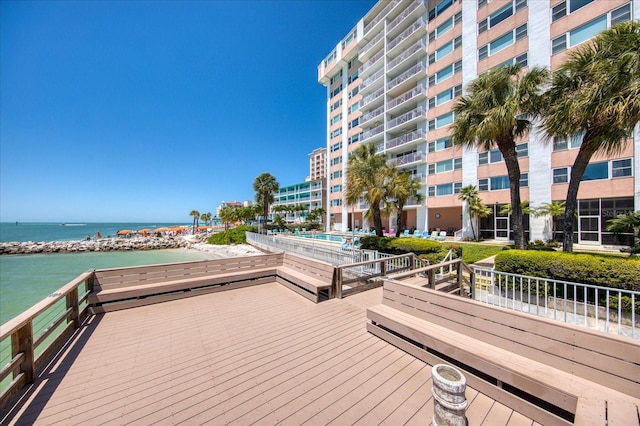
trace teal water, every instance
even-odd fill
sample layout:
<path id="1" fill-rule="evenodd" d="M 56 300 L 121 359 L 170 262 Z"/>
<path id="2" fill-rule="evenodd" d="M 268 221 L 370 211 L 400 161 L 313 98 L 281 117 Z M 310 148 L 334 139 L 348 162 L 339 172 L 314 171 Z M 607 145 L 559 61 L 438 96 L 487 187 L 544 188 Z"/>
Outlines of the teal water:
<path id="1" fill-rule="evenodd" d="M 340 235 L 330 234 L 317 234 L 313 233 L 315 234 L 306 234 L 296 235 L 303 238 L 310 238 L 323 240 L 337 242 L 342 242 L 344 239 L 344 237 Z"/>
<path id="2" fill-rule="evenodd" d="M 0 225 L 0 242 L 10 242 L 15 241 L 19 242 L 32 241 L 40 242 L 82 240 L 88 235 L 95 238 L 98 231 L 104 237 L 115 236 L 118 230 L 122 230 L 126 229 L 133 230 L 149 229 L 153 230 L 157 228 L 185 225 L 192 225 L 192 223 L 167 223 L 147 222 L 125 223 L 61 223 L 9 222 L 11 223 L 3 222 Z"/>
<path id="3" fill-rule="evenodd" d="M 206 253 L 193 250 L 177 249 L 165 250 L 114 252 L 101 252 L 56 254 L 4 255 L 0 256 L 0 324 L 4 323 L 32 306 L 82 273 L 88 270 L 130 266 L 200 260 L 209 258 Z"/>

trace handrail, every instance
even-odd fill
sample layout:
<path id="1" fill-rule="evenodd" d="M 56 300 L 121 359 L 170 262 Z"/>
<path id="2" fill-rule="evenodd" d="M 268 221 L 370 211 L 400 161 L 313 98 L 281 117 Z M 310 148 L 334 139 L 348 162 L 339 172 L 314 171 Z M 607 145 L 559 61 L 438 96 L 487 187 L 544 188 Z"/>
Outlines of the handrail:
<path id="1" fill-rule="evenodd" d="M 88 306 L 85 302 L 93 287 L 94 273 L 93 269 L 80 275 L 32 307 L 0 326 L 0 348 L 10 352 L 9 361 L 0 370 L 0 383 L 4 384 L 0 391 L 0 408 L 4 407 L 21 388 L 34 382 L 37 373 L 52 353 L 57 350 L 61 343 L 77 329 L 88 315 Z M 65 308 L 60 307 L 59 302 L 65 299 Z M 83 285 L 83 293 L 78 292 Z M 34 327 L 40 318 L 41 323 Z M 46 318 L 44 314 L 51 316 Z"/>

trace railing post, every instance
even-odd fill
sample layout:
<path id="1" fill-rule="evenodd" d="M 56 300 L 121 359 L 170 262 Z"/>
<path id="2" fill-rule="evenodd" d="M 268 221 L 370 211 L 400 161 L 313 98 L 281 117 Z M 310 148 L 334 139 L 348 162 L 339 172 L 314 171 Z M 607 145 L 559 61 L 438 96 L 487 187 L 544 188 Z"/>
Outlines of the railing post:
<path id="1" fill-rule="evenodd" d="M 385 276 L 386 274 L 386 261 L 383 257 L 381 260 L 380 268 L 381 276 Z"/>
<path id="2" fill-rule="evenodd" d="M 69 292 L 66 296 L 66 305 L 67 309 L 71 309 L 71 316 L 70 320 L 74 323 L 74 328 L 79 328 L 80 326 L 79 301 L 78 293 L 78 289 L 77 285 L 74 289 Z"/>
<path id="3" fill-rule="evenodd" d="M 472 300 L 475 300 L 476 298 L 476 288 L 475 271 L 473 270 L 469 272 L 470 276 L 470 291 Z"/>
<path id="4" fill-rule="evenodd" d="M 32 321 L 28 321 L 11 336 L 12 342 L 12 357 L 15 358 L 19 353 L 23 353 L 25 357 L 20 366 L 20 372 L 25 374 L 26 384 L 34 383 L 35 373 L 34 342 Z"/>
<path id="5" fill-rule="evenodd" d="M 340 268 L 334 268 L 334 297 L 340 299 L 342 298 L 342 269 Z"/>
<path id="6" fill-rule="evenodd" d="M 462 296 L 463 294 L 463 284 L 462 275 L 463 271 L 462 264 L 462 259 L 458 259 L 457 266 L 456 264 L 457 274 L 457 282 L 459 291 L 459 295 Z"/>
<path id="7" fill-rule="evenodd" d="M 435 272 L 435 268 L 427 270 L 429 288 L 434 289 L 434 291 L 436 287 Z"/>

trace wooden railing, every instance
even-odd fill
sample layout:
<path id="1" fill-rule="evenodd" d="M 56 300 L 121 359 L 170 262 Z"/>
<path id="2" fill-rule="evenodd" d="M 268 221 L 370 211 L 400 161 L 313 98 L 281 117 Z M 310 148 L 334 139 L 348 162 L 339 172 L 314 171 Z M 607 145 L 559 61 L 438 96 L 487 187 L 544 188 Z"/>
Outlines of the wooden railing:
<path id="1" fill-rule="evenodd" d="M 365 290 L 382 285 L 382 281 L 373 279 L 385 276 L 389 274 L 423 267 L 428 263 L 418 258 L 414 253 L 408 253 L 389 257 L 337 266 L 335 267 L 334 284 L 334 294 L 336 298 L 341 298 L 346 295 Z M 348 286 L 347 290 L 343 286 Z"/>
<path id="2" fill-rule="evenodd" d="M 453 290 L 459 295 L 474 298 L 475 294 L 475 274 L 473 270 L 460 259 L 452 260 L 390 275 L 388 277 L 395 280 L 405 280 L 414 277 L 418 277 L 411 282 L 424 287 L 450 292 Z M 449 283 L 449 285 L 441 286 L 438 285 Z M 466 278 L 465 273 L 470 277 Z M 443 272 L 447 269 L 448 273 Z"/>
<path id="3" fill-rule="evenodd" d="M 3 362 L 8 361 L 0 371 L 0 407 L 4 406 L 21 388 L 34 381 L 37 371 L 41 369 L 43 364 L 56 349 L 78 329 L 87 316 L 87 297 L 93 286 L 94 271 L 89 271 L 82 274 L 31 308 L 4 324 L 0 325 L 0 358 Z"/>

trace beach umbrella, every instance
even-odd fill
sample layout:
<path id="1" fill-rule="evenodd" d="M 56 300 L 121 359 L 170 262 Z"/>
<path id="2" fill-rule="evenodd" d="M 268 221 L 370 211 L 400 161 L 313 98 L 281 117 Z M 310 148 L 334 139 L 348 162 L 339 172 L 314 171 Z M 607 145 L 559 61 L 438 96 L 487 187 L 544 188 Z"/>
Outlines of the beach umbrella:
<path id="1" fill-rule="evenodd" d="M 117 235 L 127 235 L 133 233 L 134 231 L 126 229 L 125 230 L 121 230 L 117 231 Z"/>

